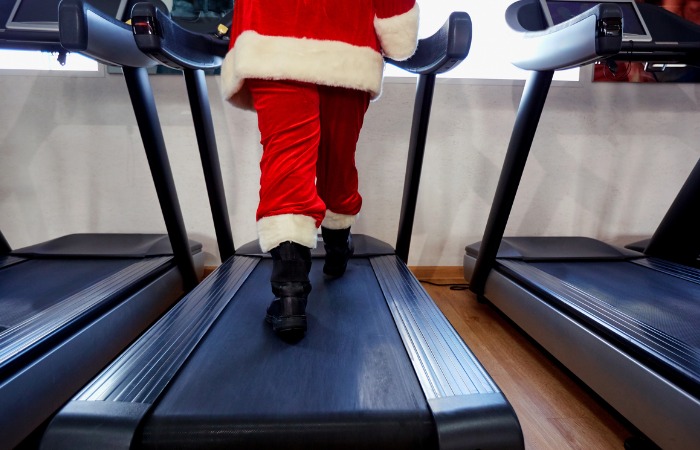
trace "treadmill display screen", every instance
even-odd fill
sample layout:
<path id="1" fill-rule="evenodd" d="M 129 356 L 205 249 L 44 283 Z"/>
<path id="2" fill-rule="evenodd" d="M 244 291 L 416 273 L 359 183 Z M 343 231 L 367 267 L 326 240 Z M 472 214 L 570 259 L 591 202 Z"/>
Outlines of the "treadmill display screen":
<path id="1" fill-rule="evenodd" d="M 17 0 L 7 24 L 7 28 L 24 28 L 31 29 L 42 25 L 55 24 L 58 22 L 58 5 L 61 0 Z M 90 4 L 111 16 L 117 18 L 122 13 L 126 0 L 90 0 Z"/>
<path id="2" fill-rule="evenodd" d="M 601 3 L 600 1 L 567 1 L 547 0 L 547 6 L 554 26 L 555 25 L 564 22 L 592 8 Z M 617 4 L 621 8 L 623 16 L 623 34 L 628 35 L 646 35 L 647 33 L 632 3 L 630 2 L 604 2 Z"/>

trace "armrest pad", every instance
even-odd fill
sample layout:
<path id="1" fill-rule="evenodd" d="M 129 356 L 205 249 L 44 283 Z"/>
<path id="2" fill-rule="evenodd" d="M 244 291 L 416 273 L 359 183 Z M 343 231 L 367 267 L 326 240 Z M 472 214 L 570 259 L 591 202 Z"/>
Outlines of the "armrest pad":
<path id="1" fill-rule="evenodd" d="M 472 36 L 472 27 L 471 20 L 468 14 L 464 12 L 453 12 L 441 29 L 431 36 L 420 40 L 415 53 L 411 58 L 403 61 L 397 61 L 386 58 L 387 62 L 407 71 L 418 74 L 435 74 L 447 72 L 464 60 L 469 53 Z"/>

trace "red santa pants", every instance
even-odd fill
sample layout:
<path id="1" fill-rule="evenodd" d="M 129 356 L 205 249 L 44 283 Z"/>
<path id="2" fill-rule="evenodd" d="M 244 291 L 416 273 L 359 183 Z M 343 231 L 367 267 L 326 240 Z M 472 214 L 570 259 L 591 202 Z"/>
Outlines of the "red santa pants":
<path id="1" fill-rule="evenodd" d="M 370 93 L 357 90 L 293 81 L 247 79 L 246 84 L 252 96 L 254 108 L 257 112 L 263 152 L 261 161 L 260 198 L 257 214 L 259 242 L 264 252 L 288 240 L 310 247 L 315 247 L 318 228 L 322 223 L 329 228 L 337 229 L 349 227 L 360 210 L 362 199 L 358 191 L 358 175 L 355 163 L 356 146 L 370 98 Z"/>

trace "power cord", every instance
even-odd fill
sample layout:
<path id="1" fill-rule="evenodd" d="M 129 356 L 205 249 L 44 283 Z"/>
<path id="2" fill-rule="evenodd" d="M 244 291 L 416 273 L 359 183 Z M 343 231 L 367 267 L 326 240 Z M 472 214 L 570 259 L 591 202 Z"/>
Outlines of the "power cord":
<path id="1" fill-rule="evenodd" d="M 419 280 L 419 282 L 432 285 L 434 286 L 445 287 L 449 287 L 450 290 L 460 291 L 462 290 L 466 290 L 470 287 L 468 283 L 437 283 L 432 281 L 426 280 Z"/>

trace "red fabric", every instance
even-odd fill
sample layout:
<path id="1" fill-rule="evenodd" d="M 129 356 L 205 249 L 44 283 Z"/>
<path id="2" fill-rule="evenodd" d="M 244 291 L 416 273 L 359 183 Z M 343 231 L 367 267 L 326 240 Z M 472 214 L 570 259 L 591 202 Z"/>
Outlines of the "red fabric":
<path id="1" fill-rule="evenodd" d="M 245 82 L 252 95 L 253 104 L 257 112 L 263 152 L 261 162 L 260 199 L 256 219 L 283 214 L 299 214 L 313 217 L 319 227 L 327 209 L 339 214 L 354 215 L 359 212 L 362 202 L 358 189 L 358 177 L 354 159 L 356 145 L 370 98 L 368 93 L 351 89 L 323 86 L 302 82 L 249 79 Z"/>
<path id="2" fill-rule="evenodd" d="M 409 58 L 416 50 L 419 16 L 419 7 L 413 0 L 235 0 L 230 46 L 221 68 L 222 96 L 236 106 L 245 109 L 253 109 L 244 81 L 250 79 L 292 80 L 369 91 L 374 99 L 380 97 L 384 65 L 384 56 L 399 60 Z"/>
<path id="3" fill-rule="evenodd" d="M 415 50 L 417 42 L 418 8 L 414 0 L 235 0 L 231 35 L 231 47 L 222 64 L 221 80 L 224 97 L 237 107 L 257 110 L 263 153 L 261 162 L 260 199 L 257 215 L 260 243 L 270 248 L 285 240 L 296 240 L 304 245 L 314 245 L 317 229 L 328 210 L 333 211 L 329 221 L 344 227 L 345 219 L 350 225 L 361 208 L 362 200 L 358 192 L 358 177 L 354 158 L 357 141 L 369 101 L 380 96 L 384 64 L 383 55 L 398 59 L 408 58 Z"/>
<path id="4" fill-rule="evenodd" d="M 235 44 L 236 39 L 242 32 L 250 30 L 266 36 L 275 36 L 301 38 L 343 42 L 362 47 L 369 47 L 377 51 L 381 48 L 374 27 L 375 16 L 381 19 L 388 18 L 406 13 L 415 6 L 415 0 L 241 0 L 235 0 L 231 36 L 231 49 Z"/>

